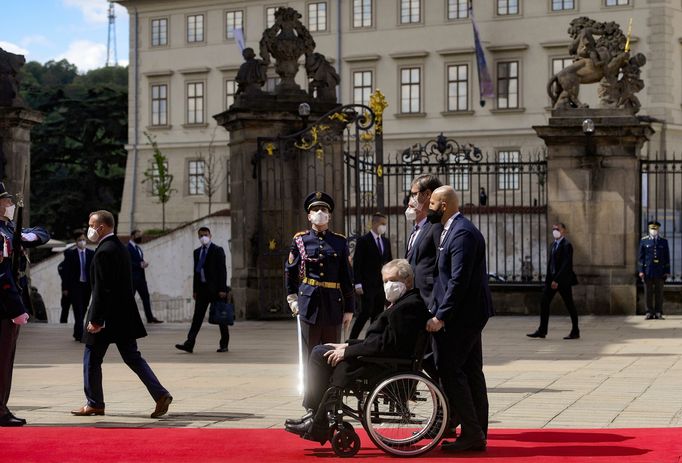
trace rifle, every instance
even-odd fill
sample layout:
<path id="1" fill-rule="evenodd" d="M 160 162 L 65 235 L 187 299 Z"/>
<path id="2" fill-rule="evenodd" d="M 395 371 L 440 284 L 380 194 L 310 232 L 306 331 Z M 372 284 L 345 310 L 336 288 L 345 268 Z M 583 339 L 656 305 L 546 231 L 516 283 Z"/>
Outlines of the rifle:
<path id="1" fill-rule="evenodd" d="M 15 227 L 12 238 L 12 257 L 11 265 L 13 277 L 19 291 L 22 289 L 19 282 L 21 275 L 21 257 L 23 254 L 23 250 L 21 237 L 23 225 L 24 191 L 25 192 L 27 172 L 25 168 L 23 180 L 22 192 L 16 194 L 16 199 L 15 203 L 17 207 Z"/>

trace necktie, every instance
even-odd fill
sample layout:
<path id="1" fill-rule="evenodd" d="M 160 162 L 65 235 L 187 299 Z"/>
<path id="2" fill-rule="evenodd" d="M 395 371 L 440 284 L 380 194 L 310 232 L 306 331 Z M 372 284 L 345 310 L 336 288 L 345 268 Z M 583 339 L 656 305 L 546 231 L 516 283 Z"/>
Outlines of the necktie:
<path id="1" fill-rule="evenodd" d="M 139 254 L 141 259 L 143 259 L 143 253 L 141 247 L 137 245 L 135 245 L 137 250 Z"/>
<path id="2" fill-rule="evenodd" d="M 440 237 L 439 246 L 442 246 L 444 239 L 447 233 L 448 229 L 444 229 L 441 234 Z"/>
<path id="3" fill-rule="evenodd" d="M 418 226 L 420 225 L 415 225 L 413 228 L 413 230 L 408 242 L 408 252 L 412 249 L 418 231 L 420 227 Z"/>
<path id="4" fill-rule="evenodd" d="M 202 271 L 205 262 L 206 254 L 206 248 L 202 245 L 199 258 L 195 271 L 198 273 Z"/>
<path id="5" fill-rule="evenodd" d="M 81 282 L 85 282 L 87 281 L 86 277 L 85 268 L 85 252 L 83 251 L 79 251 L 80 267 L 80 280 Z"/>
<path id="6" fill-rule="evenodd" d="M 381 241 L 381 237 L 377 237 L 376 239 L 378 248 L 380 252 L 381 255 L 383 255 L 383 247 Z"/>

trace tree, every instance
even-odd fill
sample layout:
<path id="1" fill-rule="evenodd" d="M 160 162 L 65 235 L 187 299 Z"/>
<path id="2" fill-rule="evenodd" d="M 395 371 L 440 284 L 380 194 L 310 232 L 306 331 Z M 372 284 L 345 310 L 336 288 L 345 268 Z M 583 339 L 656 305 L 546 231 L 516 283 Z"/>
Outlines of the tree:
<path id="1" fill-rule="evenodd" d="M 168 172 L 168 161 L 166 156 L 161 153 L 155 138 L 145 131 L 144 134 L 153 150 L 153 157 L 152 166 L 144 172 L 145 179 L 142 183 L 151 182 L 152 192 L 162 206 L 162 230 L 165 230 L 165 205 L 170 200 L 172 193 L 176 191 L 172 187 L 173 175 Z"/>
<path id="2" fill-rule="evenodd" d="M 203 161 L 204 165 L 204 191 L 208 198 L 208 214 L 211 214 L 213 199 L 218 190 L 227 179 L 227 175 L 225 175 L 225 169 L 221 157 L 216 155 L 215 138 L 217 126 L 215 127 L 212 133 L 208 148 L 208 155 L 206 159 L 201 152 L 199 155 L 199 159 Z"/>

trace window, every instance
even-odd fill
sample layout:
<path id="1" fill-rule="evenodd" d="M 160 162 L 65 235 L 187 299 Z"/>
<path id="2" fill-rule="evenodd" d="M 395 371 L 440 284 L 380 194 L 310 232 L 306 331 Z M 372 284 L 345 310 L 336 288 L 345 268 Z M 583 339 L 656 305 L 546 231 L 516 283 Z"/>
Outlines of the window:
<path id="1" fill-rule="evenodd" d="M 374 182 L 374 172 L 375 168 L 374 159 L 373 155 L 359 155 L 360 164 L 359 162 L 360 173 L 359 178 L 360 188 L 360 192 L 365 193 L 372 193 L 375 191 Z"/>
<path id="2" fill-rule="evenodd" d="M 168 41 L 168 18 L 163 18 L 161 19 L 155 19 L 151 21 L 151 38 L 152 46 L 154 47 L 167 45 Z"/>
<path id="3" fill-rule="evenodd" d="M 500 165 L 498 172 L 498 188 L 501 190 L 514 190 L 519 189 L 519 168 L 518 164 L 520 156 L 520 152 L 516 150 L 510 150 L 506 151 L 498 151 L 498 157 Z"/>
<path id="4" fill-rule="evenodd" d="M 327 6 L 326 2 L 316 2 L 308 4 L 308 28 L 310 32 L 321 32 L 327 30 Z"/>
<path id="5" fill-rule="evenodd" d="M 187 42 L 189 43 L 204 42 L 204 15 L 202 14 L 200 15 L 193 15 L 187 16 Z"/>
<path id="6" fill-rule="evenodd" d="M 372 91 L 373 83 L 373 78 L 372 71 L 357 71 L 353 73 L 353 104 L 359 104 L 368 105 Z"/>
<path id="7" fill-rule="evenodd" d="M 187 84 L 187 124 L 204 124 L 204 82 L 192 82 Z"/>
<path id="8" fill-rule="evenodd" d="M 553 58 L 552 61 L 552 71 L 553 75 L 557 74 L 560 71 L 573 63 L 573 58 Z"/>
<path id="9" fill-rule="evenodd" d="M 466 64 L 448 65 L 448 96 L 447 111 L 466 111 L 469 109 L 468 104 L 468 65 Z"/>
<path id="10" fill-rule="evenodd" d="M 421 10 L 421 0 L 401 0 L 400 3 L 400 23 L 403 24 L 419 23 L 421 20 L 420 16 Z"/>
<path id="11" fill-rule="evenodd" d="M 448 7 L 448 19 L 459 19 L 468 18 L 468 0 L 448 0 L 447 9 Z"/>
<path id="12" fill-rule="evenodd" d="M 265 91 L 269 93 L 274 93 L 281 80 L 279 77 L 268 77 L 265 84 Z"/>
<path id="13" fill-rule="evenodd" d="M 512 61 L 510 62 L 500 62 L 497 66 L 497 107 L 500 109 L 519 108 L 518 94 L 518 61 Z"/>
<path id="14" fill-rule="evenodd" d="M 552 11 L 574 10 L 574 0 L 552 0 Z"/>
<path id="15" fill-rule="evenodd" d="M 152 160 L 151 163 L 151 173 L 150 182 L 151 186 L 150 189 L 151 195 L 158 195 L 159 192 L 158 189 L 160 177 L 159 173 L 158 164 Z M 168 162 L 167 160 L 163 162 L 165 172 L 167 177 L 169 168 Z"/>
<path id="16" fill-rule="evenodd" d="M 469 184 L 469 173 L 470 167 L 464 163 L 464 165 L 456 163 L 457 154 L 451 154 L 450 164 L 451 164 L 448 175 L 448 182 L 456 191 L 468 191 L 470 187 Z"/>
<path id="17" fill-rule="evenodd" d="M 204 175 L 205 163 L 203 160 L 195 160 L 189 161 L 188 178 L 188 191 L 189 195 L 205 195 L 205 179 Z"/>
<path id="18" fill-rule="evenodd" d="M 227 11 L 226 14 L 226 39 L 235 39 L 236 35 L 235 30 L 237 29 L 241 29 L 243 34 L 244 29 L 243 24 L 243 10 Z"/>
<path id="19" fill-rule="evenodd" d="M 167 88 L 167 84 L 156 84 L 151 86 L 152 117 L 151 124 L 153 126 L 165 126 L 168 124 L 167 117 L 168 112 L 167 109 L 168 101 Z"/>
<path id="20" fill-rule="evenodd" d="M 266 10 L 266 28 L 268 28 L 272 27 L 275 23 L 275 13 L 278 9 L 280 7 L 267 7 Z"/>
<path id="21" fill-rule="evenodd" d="M 405 68 L 401 70 L 401 113 L 419 113 L 421 109 L 420 99 L 421 85 L 421 68 Z"/>
<path id="22" fill-rule="evenodd" d="M 607 7 L 616 6 L 624 6 L 629 5 L 629 0 L 606 0 L 606 5 Z"/>
<path id="23" fill-rule="evenodd" d="M 515 15 L 519 13 L 518 4 L 518 0 L 497 0 L 497 15 Z"/>
<path id="24" fill-rule="evenodd" d="M 361 28 L 372 27 L 372 0 L 353 0 L 353 28 Z"/>
<path id="25" fill-rule="evenodd" d="M 225 80 L 225 89 L 226 95 L 225 106 L 227 110 L 233 103 L 234 105 L 236 91 L 237 89 L 237 84 L 235 80 Z"/>

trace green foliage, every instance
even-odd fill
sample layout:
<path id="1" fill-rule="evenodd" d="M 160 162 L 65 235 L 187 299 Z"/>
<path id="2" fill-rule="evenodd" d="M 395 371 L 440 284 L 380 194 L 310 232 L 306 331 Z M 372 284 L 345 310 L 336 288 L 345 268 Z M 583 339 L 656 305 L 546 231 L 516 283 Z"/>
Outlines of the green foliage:
<path id="1" fill-rule="evenodd" d="M 105 72 L 95 70 L 79 76 L 75 67 L 63 60 L 44 64 L 30 62 L 23 68 L 22 95 L 29 106 L 44 113 L 45 121 L 32 129 L 31 164 L 31 223 L 47 226 L 55 238 L 70 240 L 71 231 L 86 226 L 89 212 L 105 208 L 116 215 L 120 210 L 127 153 L 124 147 L 127 137 L 127 89 L 121 86 L 121 75 L 126 68 L 114 68 Z"/>
<path id="2" fill-rule="evenodd" d="M 162 230 L 165 230 L 165 205 L 170 199 L 173 192 L 178 191 L 172 188 L 173 176 L 168 170 L 168 161 L 166 156 L 162 154 L 154 137 L 147 132 L 143 133 L 152 147 L 153 153 L 153 157 L 152 166 L 144 172 L 145 179 L 142 183 L 150 182 L 152 186 L 152 193 L 157 199 L 162 206 Z"/>

